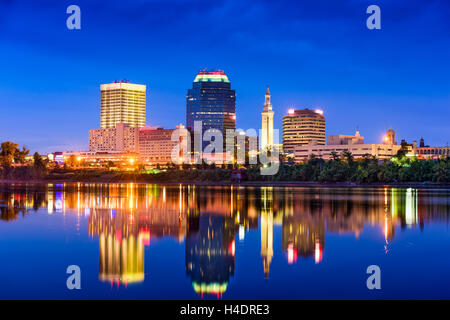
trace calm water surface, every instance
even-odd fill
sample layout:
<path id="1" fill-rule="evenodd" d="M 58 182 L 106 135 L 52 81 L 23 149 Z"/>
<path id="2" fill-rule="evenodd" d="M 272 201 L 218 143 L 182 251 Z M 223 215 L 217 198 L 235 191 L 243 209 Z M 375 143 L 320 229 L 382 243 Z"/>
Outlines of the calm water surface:
<path id="1" fill-rule="evenodd" d="M 170 186 L 143 184 L 53 184 L 41 185 L 1 184 L 0 189 L 0 298 L 85 299 L 294 299 L 346 298 L 367 299 L 450 298 L 450 189 L 380 188 L 226 187 Z M 66 286 L 66 267 L 77 264 L 81 269 L 81 290 L 68 290 Z M 381 290 L 367 290 L 367 267 L 374 264 L 381 267 Z"/>

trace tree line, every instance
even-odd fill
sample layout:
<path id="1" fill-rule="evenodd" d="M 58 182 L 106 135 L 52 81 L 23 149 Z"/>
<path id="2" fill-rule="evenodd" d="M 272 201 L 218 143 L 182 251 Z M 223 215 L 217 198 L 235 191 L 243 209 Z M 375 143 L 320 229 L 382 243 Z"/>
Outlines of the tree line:
<path id="1" fill-rule="evenodd" d="M 450 182 L 450 158 L 443 157 L 438 160 L 420 160 L 415 157 L 409 157 L 404 150 L 400 150 L 397 155 L 389 160 L 381 161 L 368 154 L 359 159 L 355 159 L 351 152 L 345 150 L 342 154 L 332 153 L 330 160 L 326 161 L 312 154 L 307 162 L 301 163 L 286 162 L 280 156 L 280 166 L 278 172 L 274 175 L 261 175 L 260 165 L 248 165 L 244 167 L 236 165 L 186 165 L 178 166 L 170 163 L 158 172 L 147 173 L 143 166 L 137 166 L 134 172 L 98 170 L 74 169 L 65 163 L 63 171 L 71 174 L 68 179 L 81 181 L 100 180 L 107 175 L 109 181 L 163 181 L 178 182 L 201 181 L 212 182 L 229 181 L 233 179 L 233 170 L 239 169 L 242 181 L 289 181 L 334 183 L 343 182 L 371 183 L 422 182 L 429 182 L 446 183 Z M 21 149 L 16 143 L 7 141 L 0 144 L 0 179 L 57 179 L 61 169 L 48 170 L 48 160 L 42 158 L 38 153 L 34 153 L 32 160 L 26 163 L 29 151 L 24 145 Z"/>
<path id="2" fill-rule="evenodd" d="M 339 155 L 334 152 L 331 159 L 327 161 L 312 154 L 305 163 L 297 163 L 287 162 L 280 158 L 280 166 L 278 172 L 274 175 L 261 175 L 259 164 L 247 166 L 241 170 L 243 181 L 290 181 L 335 183 L 340 182 L 374 183 L 419 182 L 431 182 L 446 183 L 450 182 L 450 158 L 442 158 L 438 160 L 420 160 L 414 157 L 408 157 L 404 151 L 400 150 L 397 155 L 389 160 L 381 161 L 368 154 L 360 159 L 355 159 L 351 152 L 345 151 Z M 179 180 L 184 181 L 227 181 L 231 179 L 231 166 L 200 165 L 195 167 L 185 165 L 181 167 L 174 167 L 168 171 L 153 175 L 152 180 L 175 181 Z"/>
<path id="3" fill-rule="evenodd" d="M 0 144 L 0 178 L 5 179 L 19 179 L 23 180 L 30 179 L 38 179 L 43 178 L 48 174 L 47 165 L 47 161 L 42 158 L 37 152 L 34 153 L 32 161 L 26 161 L 30 151 L 24 146 L 20 149 L 18 144 L 10 141 L 6 141 Z"/>

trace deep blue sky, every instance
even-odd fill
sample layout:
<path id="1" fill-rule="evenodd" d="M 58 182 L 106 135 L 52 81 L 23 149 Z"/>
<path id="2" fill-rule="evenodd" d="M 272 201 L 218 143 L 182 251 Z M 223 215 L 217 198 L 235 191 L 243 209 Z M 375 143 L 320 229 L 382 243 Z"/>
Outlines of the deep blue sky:
<path id="1" fill-rule="evenodd" d="M 100 123 L 100 84 L 125 78 L 133 82 L 147 85 L 147 124 L 169 127 L 185 122 L 185 95 L 197 72 L 204 68 L 225 70 L 237 95 L 237 124 L 240 129 L 259 128 L 266 84 L 270 85 L 275 113 L 275 127 L 281 129 L 281 117 L 292 107 L 323 108 L 327 123 L 327 134 L 353 134 L 357 125 L 369 144 L 379 142 L 384 132 L 391 124 L 397 133 L 397 139 L 418 140 L 423 135 L 427 144 L 441 146 L 450 142 L 450 1 L 446 0 L 328 0 L 269 0 L 113 1 L 48 1 L 2 0 L 0 4 L 0 141 L 12 140 L 40 152 L 88 149 L 88 128 L 98 128 Z M 382 30 L 366 29 L 366 7 L 374 3 L 381 7 Z M 66 25 L 66 7 L 74 3 L 81 7 L 81 30 L 67 30 Z"/>

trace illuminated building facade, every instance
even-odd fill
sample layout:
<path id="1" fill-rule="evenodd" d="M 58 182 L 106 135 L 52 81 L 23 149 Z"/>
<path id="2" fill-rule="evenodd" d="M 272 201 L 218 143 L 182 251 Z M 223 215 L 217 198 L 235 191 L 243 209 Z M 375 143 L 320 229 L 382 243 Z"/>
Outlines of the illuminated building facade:
<path id="1" fill-rule="evenodd" d="M 115 165 L 129 166 L 131 164 L 135 164 L 138 159 L 138 155 L 136 153 L 114 152 L 101 152 L 79 151 L 74 152 L 68 152 L 64 153 L 64 157 L 65 161 L 73 157 L 80 164 L 90 166 L 96 166 L 101 167 L 111 163 Z"/>
<path id="2" fill-rule="evenodd" d="M 150 164 L 165 164 L 172 161 L 172 153 L 176 145 L 181 142 L 178 140 L 172 141 L 172 135 L 176 129 L 165 129 L 161 127 L 144 127 L 139 129 L 139 154 L 140 158 Z M 183 125 L 180 125 L 176 127 L 181 130 L 185 129 Z"/>
<path id="3" fill-rule="evenodd" d="M 268 85 L 265 97 L 265 103 L 263 107 L 262 117 L 261 144 L 261 150 L 268 149 L 268 150 L 272 149 L 274 143 L 273 140 L 273 119 L 274 113 L 272 109 L 271 96 Z"/>
<path id="4" fill-rule="evenodd" d="M 362 158 L 368 155 L 376 158 L 380 160 L 388 160 L 397 154 L 401 147 L 400 145 L 386 144 L 364 144 L 364 137 L 360 136 L 359 129 L 354 136 L 348 135 L 329 135 L 327 138 L 327 145 L 319 145 L 314 141 L 313 141 L 306 145 L 294 147 L 294 159 L 299 162 L 308 160 L 312 154 L 313 155 L 324 160 L 329 160 L 333 159 L 333 152 L 340 156 L 341 156 L 344 151 L 350 151 L 355 159 Z"/>
<path id="5" fill-rule="evenodd" d="M 145 126 L 146 118 L 146 85 L 132 84 L 127 81 L 117 81 L 109 84 L 103 84 L 100 86 L 101 92 L 101 128 L 115 128 L 116 125 L 120 123 L 125 123 L 132 127 L 141 127 Z"/>
<path id="6" fill-rule="evenodd" d="M 444 158 L 450 157 L 450 148 L 449 146 L 443 147 L 432 147 L 426 146 L 428 147 L 421 147 L 417 148 L 417 153 L 419 158 L 424 159 L 438 159 L 443 157 Z"/>
<path id="7" fill-rule="evenodd" d="M 357 130 L 354 136 L 350 135 L 328 135 L 327 138 L 327 145 L 343 145 L 360 144 L 364 144 L 364 137 L 360 135 L 360 134 L 359 130 Z"/>
<path id="8" fill-rule="evenodd" d="M 325 118 L 321 110 L 312 110 L 308 109 L 298 110 L 290 109 L 288 114 L 283 116 L 283 152 L 289 154 L 293 154 L 295 147 L 306 145 L 313 141 L 319 145 L 325 145 Z"/>
<path id="9" fill-rule="evenodd" d="M 224 143 L 225 139 L 226 130 L 231 129 L 236 130 L 236 99 L 235 90 L 231 89 L 231 85 L 229 79 L 223 71 L 200 71 L 194 80 L 192 89 L 188 89 L 187 96 L 187 104 L 186 121 L 187 127 L 190 131 L 194 131 L 194 121 L 202 121 L 202 133 L 210 129 L 219 130 L 224 136 Z M 203 147 L 209 144 L 209 142 L 203 142 Z"/>
<path id="10" fill-rule="evenodd" d="M 394 131 L 391 126 L 389 130 L 387 130 L 386 135 L 384 139 L 383 143 L 393 145 L 397 145 L 397 142 L 395 140 L 395 131 Z"/>
<path id="11" fill-rule="evenodd" d="M 362 158 L 367 155 L 373 156 L 380 160 L 387 160 L 396 155 L 401 148 L 401 146 L 397 145 L 375 144 L 361 144 L 339 145 L 329 145 L 323 146 L 310 144 L 305 146 L 299 146 L 294 148 L 294 157 L 296 162 L 305 161 L 309 159 L 312 154 L 319 158 L 326 160 L 332 159 L 332 153 L 334 152 L 340 155 L 345 151 L 350 151 L 355 159 Z"/>
<path id="12" fill-rule="evenodd" d="M 135 127 L 130 127 L 128 124 L 120 123 L 111 128 L 89 129 L 89 151 L 94 152 L 131 152 L 136 153 L 138 150 L 139 129 Z"/>

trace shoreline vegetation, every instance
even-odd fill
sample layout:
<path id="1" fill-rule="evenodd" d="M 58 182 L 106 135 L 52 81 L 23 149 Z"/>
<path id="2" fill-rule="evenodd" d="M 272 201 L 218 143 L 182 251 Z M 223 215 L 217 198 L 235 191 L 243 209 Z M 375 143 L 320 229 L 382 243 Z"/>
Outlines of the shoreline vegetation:
<path id="1" fill-rule="evenodd" d="M 36 152 L 30 160 L 26 160 L 29 152 L 25 147 L 19 149 L 17 144 L 10 142 L 1 143 L 0 157 L 0 183 L 59 183 L 64 182 L 121 183 L 191 184 L 204 185 L 231 185 L 235 184 L 253 186 L 382 186 L 390 185 L 395 186 L 450 186 L 450 158 L 442 158 L 438 160 L 419 160 L 414 157 L 407 157 L 405 151 L 400 150 L 397 155 L 387 161 L 381 161 L 369 155 L 356 160 L 350 152 L 345 151 L 340 155 L 334 153 L 331 160 L 326 161 L 313 155 L 306 162 L 300 163 L 287 162 L 280 158 L 279 169 L 275 175 L 261 175 L 260 165 L 241 165 L 233 164 L 217 166 L 213 164 L 190 165 L 184 164 L 179 166 L 169 163 L 163 168 L 159 167 L 148 170 L 144 165 L 137 163 L 133 166 L 117 166 L 113 168 L 109 165 L 104 167 L 87 167 L 75 161 L 67 161 L 61 164 L 50 163 Z"/>
<path id="2" fill-rule="evenodd" d="M 295 181 L 208 181 L 156 181 L 134 180 L 81 180 L 59 179 L 25 180 L 0 179 L 0 184 L 35 185 L 65 183 L 72 184 L 81 183 L 110 184 L 132 183 L 139 184 L 155 184 L 167 186 L 189 185 L 204 186 L 215 186 L 224 187 L 228 186 L 247 187 L 308 187 L 331 188 L 375 187 L 373 188 L 381 187 L 416 188 L 439 188 L 450 189 L 450 182 L 403 182 L 373 183 L 345 182 L 317 182 Z"/>

